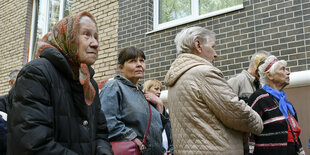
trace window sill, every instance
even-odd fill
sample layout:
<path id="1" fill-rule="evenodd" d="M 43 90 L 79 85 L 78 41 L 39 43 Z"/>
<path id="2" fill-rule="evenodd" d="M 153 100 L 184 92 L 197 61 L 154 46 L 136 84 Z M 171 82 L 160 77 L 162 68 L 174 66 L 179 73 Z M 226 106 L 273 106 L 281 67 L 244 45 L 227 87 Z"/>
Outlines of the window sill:
<path id="1" fill-rule="evenodd" d="M 203 19 L 208 18 L 222 14 L 234 11 L 239 10 L 244 8 L 243 4 L 242 4 L 231 7 L 206 14 L 195 17 L 196 16 L 191 16 L 179 19 L 162 24 L 156 25 L 158 26 L 154 25 L 154 30 L 147 32 L 146 31 L 146 35 L 161 31 L 167 29 L 178 26 L 189 23 L 199 20 Z"/>

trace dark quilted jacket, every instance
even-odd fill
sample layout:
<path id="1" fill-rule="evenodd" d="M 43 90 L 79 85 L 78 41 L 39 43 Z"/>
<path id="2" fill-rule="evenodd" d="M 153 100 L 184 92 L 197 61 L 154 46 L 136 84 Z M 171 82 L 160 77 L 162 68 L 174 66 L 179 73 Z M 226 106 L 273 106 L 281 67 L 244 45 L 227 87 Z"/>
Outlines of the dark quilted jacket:
<path id="1" fill-rule="evenodd" d="M 8 105 L 8 94 L 1 96 L 0 97 L 0 111 L 7 113 L 8 111 L 7 107 Z"/>
<path id="2" fill-rule="evenodd" d="M 53 48 L 47 48 L 40 53 L 40 58 L 32 61 L 25 65 L 18 75 L 16 82 L 9 94 L 9 108 L 10 110 L 8 118 L 8 154 L 12 155 L 33 154 L 42 154 L 46 155 L 51 154 L 57 155 L 64 154 L 81 154 L 85 155 L 102 154 L 113 154 L 107 138 L 108 132 L 106 125 L 106 120 L 102 111 L 98 95 L 98 88 L 96 83 L 92 77 L 94 73 L 93 69 L 89 67 L 91 78 L 91 82 L 94 86 L 97 92 L 94 100 L 92 106 L 87 106 L 84 101 L 83 88 L 79 81 L 74 79 L 69 65 L 66 59 L 60 52 Z"/>

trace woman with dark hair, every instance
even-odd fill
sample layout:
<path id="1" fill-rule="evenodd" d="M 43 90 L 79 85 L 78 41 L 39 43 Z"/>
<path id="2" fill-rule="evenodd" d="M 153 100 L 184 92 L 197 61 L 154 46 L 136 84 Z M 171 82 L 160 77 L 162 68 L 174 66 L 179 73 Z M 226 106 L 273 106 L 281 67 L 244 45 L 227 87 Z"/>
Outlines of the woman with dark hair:
<path id="1" fill-rule="evenodd" d="M 145 56 L 143 51 L 134 47 L 122 49 L 118 56 L 118 60 L 119 68 L 122 74 L 123 75 L 117 75 L 111 80 L 110 80 L 105 84 L 100 93 L 100 101 L 108 123 L 109 135 L 110 141 L 132 141 L 138 146 L 140 150 L 143 150 L 143 154 L 152 154 L 157 155 L 164 154 L 165 150 L 162 145 L 162 135 L 163 127 L 168 120 L 165 116 L 166 114 L 162 102 L 157 102 L 154 94 L 148 96 L 150 102 L 152 102 L 155 106 L 150 106 L 142 91 L 142 85 L 138 83 L 138 80 L 144 76 L 145 66 Z M 145 133 L 148 125 L 149 118 L 149 108 L 151 108 L 151 120 L 145 144 L 142 144 Z"/>
<path id="2" fill-rule="evenodd" d="M 98 94 L 98 87 L 93 77 L 94 71 L 90 66 L 95 63 L 98 52 L 98 29 L 95 21 L 92 15 L 87 12 L 81 12 L 74 16 L 63 18 L 58 24 L 54 26 L 52 31 L 46 34 L 40 41 L 36 59 L 30 62 L 23 67 L 19 73 L 16 81 L 9 94 L 8 141 L 8 154 L 16 155 L 29 154 L 42 154 L 47 155 L 51 154 L 90 155 L 100 154 L 113 155 L 108 138 L 107 123 L 103 114 Z"/>
<path id="3" fill-rule="evenodd" d="M 283 89 L 289 84 L 290 80 L 289 76 L 290 72 L 286 68 L 287 62 L 284 60 L 278 60 L 275 56 L 271 55 L 265 61 L 258 69 L 259 69 L 260 80 L 264 88 L 258 90 L 251 95 L 249 99 L 249 105 L 260 115 L 262 119 L 264 124 L 264 128 L 261 134 L 257 135 L 252 135 L 249 142 L 250 148 L 250 153 L 257 155 L 296 155 L 298 152 L 298 155 L 304 155 L 305 153 L 303 150 L 301 142 L 299 136 L 301 130 L 298 124 L 297 114 L 291 103 L 286 99 L 286 95 Z"/>

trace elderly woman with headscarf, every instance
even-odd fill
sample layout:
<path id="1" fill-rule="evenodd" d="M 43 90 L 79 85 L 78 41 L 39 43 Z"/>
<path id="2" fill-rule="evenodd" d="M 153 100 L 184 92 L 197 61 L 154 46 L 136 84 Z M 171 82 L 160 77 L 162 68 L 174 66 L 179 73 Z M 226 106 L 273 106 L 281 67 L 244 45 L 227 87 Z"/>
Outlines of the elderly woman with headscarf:
<path id="1" fill-rule="evenodd" d="M 260 80 L 264 88 L 258 90 L 250 96 L 249 100 L 249 104 L 254 110 L 258 112 L 262 119 L 264 123 L 264 129 L 260 135 L 252 135 L 249 142 L 250 146 L 250 153 L 257 155 L 296 155 L 297 153 L 304 154 L 301 143 L 299 137 L 301 130 L 298 124 L 297 115 L 294 109 L 292 104 L 286 99 L 286 95 L 283 88 L 289 84 L 290 80 L 289 76 L 290 72 L 286 68 L 287 63 L 283 60 L 278 60 L 275 56 L 271 55 L 265 61 L 259 68 Z"/>
<path id="2" fill-rule="evenodd" d="M 93 78 L 94 71 L 90 66 L 95 62 L 98 52 L 98 30 L 95 20 L 92 15 L 86 12 L 81 12 L 74 16 L 62 19 L 58 24 L 54 26 L 52 31 L 45 35 L 40 41 L 36 59 L 25 65 L 20 72 L 9 96 L 11 102 L 8 120 L 8 154 L 73 154 L 82 154 L 86 155 L 103 154 L 113 154 L 111 147 L 108 141 L 108 132 L 104 115 L 101 110 L 97 85 Z"/>

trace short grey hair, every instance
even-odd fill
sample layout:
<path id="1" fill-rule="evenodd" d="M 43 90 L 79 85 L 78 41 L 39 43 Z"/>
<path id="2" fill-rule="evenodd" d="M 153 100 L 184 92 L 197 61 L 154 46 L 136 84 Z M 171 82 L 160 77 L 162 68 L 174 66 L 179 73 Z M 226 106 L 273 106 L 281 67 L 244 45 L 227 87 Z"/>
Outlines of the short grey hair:
<path id="1" fill-rule="evenodd" d="M 267 81 L 266 77 L 267 78 L 266 74 L 269 72 L 272 75 L 276 74 L 275 73 L 275 68 L 276 70 L 281 62 L 285 67 L 287 66 L 287 62 L 284 60 L 280 60 L 273 63 L 271 67 L 267 70 L 266 70 L 267 68 L 270 64 L 272 62 L 276 59 L 277 59 L 274 55 L 270 55 L 260 67 L 259 65 L 259 68 L 260 82 L 262 85 L 263 87 L 266 83 L 267 85 Z"/>
<path id="2" fill-rule="evenodd" d="M 208 43 L 210 38 L 214 38 L 215 40 L 215 34 L 214 32 L 204 28 L 200 27 L 190 27 L 184 29 L 176 35 L 175 39 L 174 41 L 176 45 L 176 49 L 178 54 L 183 53 L 189 53 L 193 51 L 194 49 L 194 43 L 195 39 L 200 38 L 198 39 L 203 39 L 203 41 Z"/>
<path id="3" fill-rule="evenodd" d="M 15 69 L 10 72 L 9 77 L 10 82 L 11 80 L 15 80 L 19 71 L 20 71 L 22 67 L 19 67 Z"/>
<path id="4" fill-rule="evenodd" d="M 87 16 L 82 16 L 79 21 L 79 24 L 83 23 L 85 21 L 89 21 L 95 25 L 96 26 L 95 22 L 89 17 Z"/>

